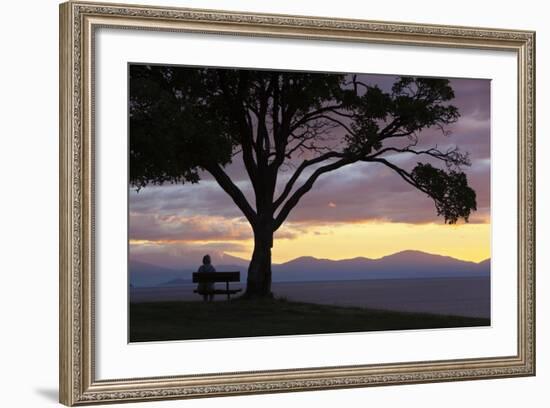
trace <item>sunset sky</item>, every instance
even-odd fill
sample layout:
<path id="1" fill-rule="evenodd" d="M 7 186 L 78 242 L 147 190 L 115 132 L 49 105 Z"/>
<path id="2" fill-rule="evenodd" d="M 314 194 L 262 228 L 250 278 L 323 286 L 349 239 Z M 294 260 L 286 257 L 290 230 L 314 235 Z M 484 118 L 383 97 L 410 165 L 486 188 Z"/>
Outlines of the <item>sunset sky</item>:
<path id="1" fill-rule="evenodd" d="M 442 217 L 437 217 L 433 201 L 423 193 L 413 188 L 387 167 L 373 163 L 357 163 L 321 176 L 312 189 L 301 201 L 275 236 L 273 251 L 273 262 L 280 263 L 302 256 L 313 256 L 318 258 L 341 259 L 360 257 L 377 258 L 405 250 L 418 250 L 477 262 L 490 258 L 490 80 L 453 79 L 451 83 L 457 97 L 451 103 L 458 107 L 461 116 L 457 122 L 449 127 L 451 134 L 444 136 L 439 129 L 428 129 L 419 136 L 418 148 L 438 147 L 441 151 L 456 145 L 461 151 L 469 152 L 472 166 L 463 169 L 467 174 L 469 183 L 476 192 L 478 210 L 471 215 L 469 223 L 460 222 L 456 225 L 446 225 Z M 234 203 L 208 174 L 202 174 L 199 184 L 148 186 L 137 192 L 130 187 L 129 200 L 129 222 L 130 258 L 166 267 L 178 268 L 200 264 L 202 255 L 211 253 L 214 265 L 224 263 L 224 253 L 250 260 L 253 244 L 251 228 Z M 251 186 L 239 156 L 226 170 L 252 203 Z M 363 80 L 387 90 L 395 80 L 395 76 L 363 75 Z M 419 160 L 418 156 L 401 154 L 392 158 L 395 163 L 408 170 L 412 169 Z M 278 192 L 294 170 L 288 169 L 279 176 Z"/>

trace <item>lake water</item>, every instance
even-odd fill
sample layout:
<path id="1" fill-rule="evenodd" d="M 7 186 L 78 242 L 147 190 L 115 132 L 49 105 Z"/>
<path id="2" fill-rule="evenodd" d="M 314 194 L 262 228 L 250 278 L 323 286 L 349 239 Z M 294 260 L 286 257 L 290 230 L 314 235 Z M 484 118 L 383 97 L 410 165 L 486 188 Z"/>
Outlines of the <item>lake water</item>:
<path id="1" fill-rule="evenodd" d="M 284 297 L 290 300 L 313 303 L 344 306 L 355 306 L 396 311 L 419 312 L 490 318 L 490 278 L 486 277 L 462 278 L 395 279 L 344 281 L 298 282 L 274 282 L 271 287 L 276 297 Z M 144 288 L 132 288 L 130 292 L 130 302 L 173 301 L 181 300 L 190 301 L 202 301 L 201 297 L 193 292 L 197 284 L 184 284 L 175 286 Z M 218 295 L 215 300 L 224 301 L 226 296 Z M 245 287 L 241 284 L 231 284 L 232 288 Z M 222 288 L 226 284 L 217 284 L 216 287 Z"/>

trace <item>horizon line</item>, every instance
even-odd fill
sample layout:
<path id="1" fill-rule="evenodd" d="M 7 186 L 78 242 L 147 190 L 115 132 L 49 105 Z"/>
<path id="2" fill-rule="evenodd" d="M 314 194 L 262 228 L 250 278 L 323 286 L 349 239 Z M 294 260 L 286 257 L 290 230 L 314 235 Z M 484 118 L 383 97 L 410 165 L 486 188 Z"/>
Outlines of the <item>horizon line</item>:
<path id="1" fill-rule="evenodd" d="M 273 265 L 279 265 L 294 261 L 298 259 L 305 258 L 313 258 L 317 260 L 336 261 L 343 261 L 352 260 L 360 258 L 374 261 L 406 252 L 414 252 L 434 256 L 444 257 L 459 261 L 472 263 L 477 264 L 491 260 L 491 256 L 490 256 L 479 261 L 475 261 L 468 259 L 459 258 L 454 256 L 436 253 L 433 253 L 421 250 L 411 249 L 406 249 L 395 252 L 386 254 L 379 257 L 373 258 L 361 255 L 349 258 L 326 258 L 318 257 L 310 255 L 305 255 L 294 258 L 287 261 L 276 263 L 277 262 L 272 262 Z M 229 252 L 223 252 L 223 253 L 232 257 L 237 258 L 243 261 L 250 262 L 244 258 L 230 254 Z"/>
<path id="2" fill-rule="evenodd" d="M 448 258 L 456 261 L 472 263 L 473 264 L 480 264 L 491 260 L 491 256 L 488 257 L 476 262 L 472 260 L 458 258 L 453 256 L 427 252 L 421 250 L 407 249 L 384 255 L 376 258 L 372 258 L 364 256 L 359 256 L 348 258 L 338 258 L 340 259 L 325 258 L 308 255 L 301 256 L 282 262 L 272 262 L 272 265 L 281 265 L 304 258 L 312 258 L 321 261 L 329 261 L 338 262 L 359 259 L 363 259 L 373 261 L 381 260 L 381 259 L 397 255 L 406 252 L 410 252 L 419 253 L 432 256 Z M 222 254 L 235 258 L 244 262 L 249 263 L 250 261 L 244 258 L 230 254 L 229 252 L 223 252 Z M 164 268 L 172 269 L 173 268 L 135 259 L 133 261 L 144 263 L 154 266 L 158 266 Z M 128 253 L 128 262 L 132 261 L 132 256 Z"/>

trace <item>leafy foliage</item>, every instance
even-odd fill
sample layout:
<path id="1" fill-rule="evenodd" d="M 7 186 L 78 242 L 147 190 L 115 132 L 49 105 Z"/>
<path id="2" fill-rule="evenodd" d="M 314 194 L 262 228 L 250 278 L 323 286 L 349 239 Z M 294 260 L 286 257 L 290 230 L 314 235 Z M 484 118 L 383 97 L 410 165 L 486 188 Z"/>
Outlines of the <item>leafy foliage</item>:
<path id="1" fill-rule="evenodd" d="M 476 210 L 476 194 L 474 190 L 468 186 L 466 175 L 462 172 L 452 171 L 446 172 L 440 169 L 435 168 L 429 164 L 418 163 L 412 172 L 412 178 L 417 184 L 421 190 L 426 192 L 434 200 L 438 216 L 442 215 L 447 223 L 453 224 L 457 222 L 459 218 L 463 218 L 467 221 L 472 210 Z"/>
<path id="2" fill-rule="evenodd" d="M 460 217 L 467 221 L 471 211 L 476 210 L 476 197 L 460 167 L 469 164 L 466 155 L 453 148 L 443 153 L 436 148 L 425 150 L 415 150 L 422 129 L 437 127 L 446 135 L 445 127 L 459 119 L 458 109 L 449 103 L 454 97 L 454 92 L 447 79 L 399 77 L 387 92 L 376 85 L 364 83 L 355 75 L 338 74 L 140 65 L 130 65 L 130 182 L 138 189 L 150 184 L 198 182 L 201 169 L 210 172 L 248 218 L 254 228 L 261 224 L 271 231 L 275 231 L 322 174 L 360 161 L 385 164 L 413 186 L 429 195 L 434 200 L 437 213 L 449 223 L 456 223 Z M 237 156 L 241 156 L 256 194 L 255 208 L 250 205 L 223 168 Z M 388 155 L 397 153 L 422 155 L 445 164 L 443 170 L 421 162 L 411 173 L 392 163 Z M 274 197 L 277 174 L 283 166 L 296 169 L 280 196 Z M 295 186 L 308 168 L 315 168 L 299 188 Z M 345 135 L 334 138 L 334 128 L 342 129 Z"/>
<path id="3" fill-rule="evenodd" d="M 161 184 L 165 182 L 199 182 L 198 169 L 203 168 L 206 162 L 215 162 L 226 166 L 231 160 L 231 155 L 236 142 L 229 135 L 231 129 L 227 112 L 227 106 L 214 98 L 208 98 L 208 78 L 199 70 L 182 72 L 176 69 L 136 65 L 132 65 L 130 87 L 130 180 L 138 188 L 151 184 Z"/>

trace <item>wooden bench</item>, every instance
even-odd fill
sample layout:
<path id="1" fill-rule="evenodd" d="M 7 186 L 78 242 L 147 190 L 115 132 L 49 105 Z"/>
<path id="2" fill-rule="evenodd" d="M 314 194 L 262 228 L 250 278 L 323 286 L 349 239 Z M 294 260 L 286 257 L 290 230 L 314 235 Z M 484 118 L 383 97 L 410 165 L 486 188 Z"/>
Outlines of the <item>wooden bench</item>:
<path id="1" fill-rule="evenodd" d="M 202 295 L 221 294 L 226 294 L 229 301 L 231 295 L 233 295 L 242 291 L 242 289 L 229 289 L 229 282 L 240 282 L 240 272 L 238 271 L 236 272 L 196 272 L 192 274 L 193 283 L 207 283 L 226 282 L 225 289 L 215 289 L 212 291 L 200 291 L 196 288 L 194 292 Z"/>

